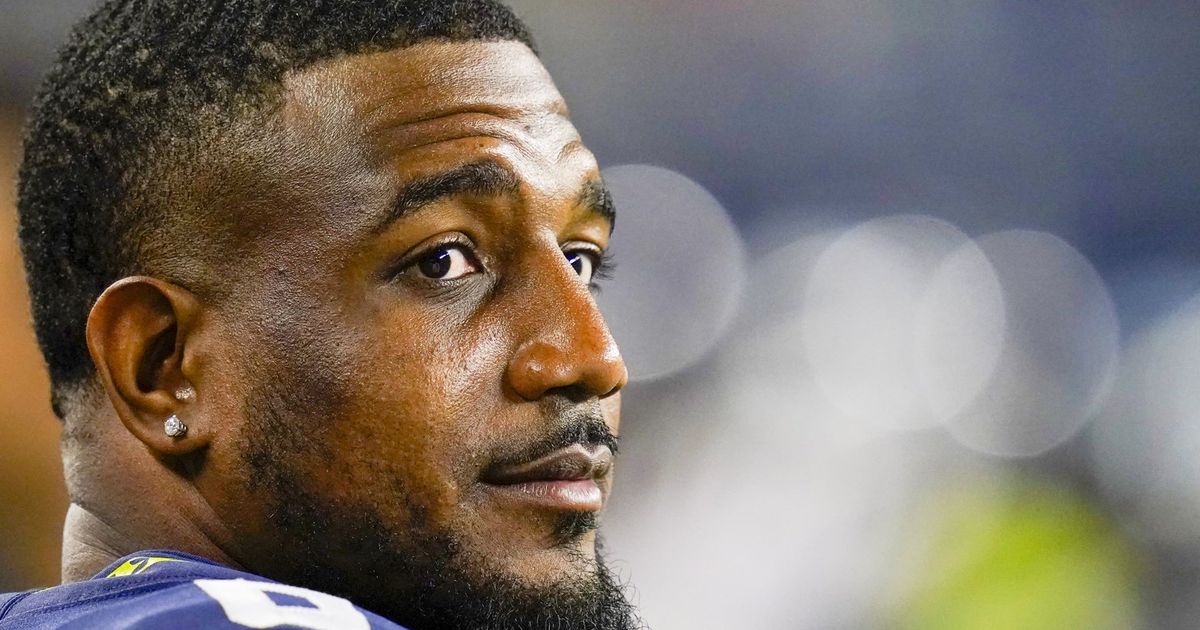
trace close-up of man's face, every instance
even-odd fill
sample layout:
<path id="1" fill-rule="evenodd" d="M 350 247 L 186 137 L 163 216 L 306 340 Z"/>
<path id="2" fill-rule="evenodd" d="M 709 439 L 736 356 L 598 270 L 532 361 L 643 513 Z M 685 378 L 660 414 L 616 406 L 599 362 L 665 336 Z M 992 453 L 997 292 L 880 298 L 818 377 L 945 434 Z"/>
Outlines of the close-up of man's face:
<path id="1" fill-rule="evenodd" d="M 0 630 L 298 628 L 313 630 L 782 630 L 841 628 L 1170 630 L 1200 628 L 1200 401 L 1194 375 L 1200 367 L 1200 131 L 1195 0 L 1080 7 L 1064 3 L 742 2 L 491 0 L 5 0 L 0 27 L 0 213 L 10 217 L 0 262 Z"/>
<path id="2" fill-rule="evenodd" d="M 595 158 L 583 143 L 526 27 L 510 9 L 495 0 L 358 0 L 330 5 L 261 0 L 235 5 L 156 0 L 147 5 L 110 0 L 77 27 L 35 104 L 20 175 L 20 231 L 38 337 L 51 377 L 52 407 L 63 423 L 62 451 L 69 503 L 63 538 L 63 586 L 89 581 L 155 550 L 224 567 L 236 597 L 203 594 L 203 604 L 221 603 L 219 617 L 245 624 L 236 602 L 254 598 L 256 624 L 303 617 L 305 627 L 342 626 L 248 593 L 228 571 L 339 602 L 405 628 L 627 628 L 639 624 L 621 581 L 605 564 L 597 531 L 613 485 L 626 366 L 594 297 L 607 270 L 616 212 Z"/>
<path id="3" fill-rule="evenodd" d="M 196 485 L 225 525 L 226 551 L 260 572 L 346 596 L 401 622 L 455 626 L 455 614 L 559 615 L 624 616 L 621 593 L 596 556 L 596 518 L 611 490 L 619 413 L 615 398 L 626 379 L 626 368 L 591 295 L 615 219 L 595 162 L 567 118 L 566 106 L 535 54 L 518 42 L 424 43 L 404 49 L 342 58 L 289 75 L 260 145 L 231 147 L 239 155 L 193 193 L 200 200 L 220 188 L 219 220 L 254 226 L 253 232 L 211 225 L 221 237 L 215 258 L 238 261 L 222 297 L 204 305 L 189 338 L 201 340 L 194 356 L 185 347 L 183 366 L 197 393 L 193 418 L 222 418 L 227 428 L 214 433 Z"/>

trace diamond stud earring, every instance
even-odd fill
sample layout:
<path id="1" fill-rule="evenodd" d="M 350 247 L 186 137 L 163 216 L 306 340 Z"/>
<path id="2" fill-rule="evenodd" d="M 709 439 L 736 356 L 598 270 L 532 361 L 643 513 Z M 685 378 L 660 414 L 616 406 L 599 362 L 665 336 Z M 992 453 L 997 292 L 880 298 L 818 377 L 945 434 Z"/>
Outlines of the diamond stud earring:
<path id="1" fill-rule="evenodd" d="M 193 402 L 196 397 L 195 390 L 189 385 L 184 385 L 175 390 L 175 398 L 182 402 Z"/>
<path id="2" fill-rule="evenodd" d="M 187 427 L 177 415 L 173 414 L 164 421 L 164 431 L 166 435 L 172 438 L 179 438 L 184 436 L 187 431 Z"/>

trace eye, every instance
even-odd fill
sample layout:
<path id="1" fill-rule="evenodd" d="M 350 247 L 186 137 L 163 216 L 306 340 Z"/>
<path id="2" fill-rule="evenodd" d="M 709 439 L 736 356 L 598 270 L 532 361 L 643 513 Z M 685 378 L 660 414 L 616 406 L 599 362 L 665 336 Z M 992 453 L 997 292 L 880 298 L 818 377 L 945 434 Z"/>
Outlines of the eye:
<path id="1" fill-rule="evenodd" d="M 478 271 L 478 268 L 473 259 L 461 245 L 449 244 L 437 247 L 420 258 L 415 264 L 416 270 L 423 276 L 429 279 L 440 280 L 453 280 Z"/>
<path id="2" fill-rule="evenodd" d="M 599 264 L 599 254 L 593 251 L 576 249 L 563 252 L 568 262 L 580 277 L 585 284 L 591 285 Z"/>

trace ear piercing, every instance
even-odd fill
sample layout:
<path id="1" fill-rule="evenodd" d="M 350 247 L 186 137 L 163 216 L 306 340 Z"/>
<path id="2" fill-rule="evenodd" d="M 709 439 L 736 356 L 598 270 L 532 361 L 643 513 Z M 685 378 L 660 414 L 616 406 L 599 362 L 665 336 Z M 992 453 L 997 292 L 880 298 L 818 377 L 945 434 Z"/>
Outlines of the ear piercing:
<path id="1" fill-rule="evenodd" d="M 164 432 L 169 437 L 178 439 L 186 435 L 188 428 L 180 418 L 175 414 L 173 414 L 164 421 Z M 189 403 L 194 401 L 196 397 L 195 391 L 190 384 L 186 384 L 179 387 L 174 393 L 175 398 L 180 402 Z"/>
<path id="2" fill-rule="evenodd" d="M 164 421 L 164 431 L 168 437 L 175 438 L 181 438 L 187 433 L 187 427 L 177 415 L 173 414 Z"/>
<path id="3" fill-rule="evenodd" d="M 182 385 L 174 393 L 176 399 L 182 402 L 193 402 L 196 396 L 195 391 L 191 385 Z"/>

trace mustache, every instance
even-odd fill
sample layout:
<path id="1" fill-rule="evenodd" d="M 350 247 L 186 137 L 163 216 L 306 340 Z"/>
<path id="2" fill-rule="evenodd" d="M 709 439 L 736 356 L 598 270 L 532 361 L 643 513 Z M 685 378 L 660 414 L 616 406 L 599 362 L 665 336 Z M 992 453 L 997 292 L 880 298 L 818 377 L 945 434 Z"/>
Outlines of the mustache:
<path id="1" fill-rule="evenodd" d="M 577 444 L 588 446 L 607 446 L 615 456 L 619 451 L 619 437 L 613 433 L 605 421 L 599 403 L 597 403 L 578 406 L 562 412 L 550 433 L 535 441 L 526 444 L 493 460 L 493 466 L 516 465 L 535 460 L 561 449 Z"/>

